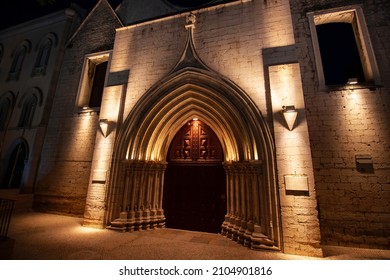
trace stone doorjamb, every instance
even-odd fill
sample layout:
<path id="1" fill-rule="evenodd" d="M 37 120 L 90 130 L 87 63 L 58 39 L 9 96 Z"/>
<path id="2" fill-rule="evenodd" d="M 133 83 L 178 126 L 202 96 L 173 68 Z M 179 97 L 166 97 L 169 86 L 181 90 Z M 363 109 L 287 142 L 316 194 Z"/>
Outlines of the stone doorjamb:
<path id="1" fill-rule="evenodd" d="M 227 213 L 222 228 L 222 234 L 243 245 L 256 249 L 264 248 L 271 249 L 277 249 L 275 243 L 272 239 L 272 223 L 268 224 L 261 218 L 264 214 L 268 216 L 267 206 L 268 202 L 263 200 L 268 196 L 264 193 L 266 188 L 259 187 L 262 183 L 262 161 L 252 161 L 248 162 L 224 163 L 227 176 L 227 195 L 228 199 L 227 206 Z"/>
<path id="2" fill-rule="evenodd" d="M 122 162 L 125 169 L 125 180 L 123 194 L 121 198 L 121 208 L 119 218 L 111 222 L 109 228 L 124 231 L 129 231 L 146 230 L 165 227 L 165 218 L 162 206 L 164 175 L 166 164 L 165 162 L 150 162 L 133 160 L 133 161 Z"/>

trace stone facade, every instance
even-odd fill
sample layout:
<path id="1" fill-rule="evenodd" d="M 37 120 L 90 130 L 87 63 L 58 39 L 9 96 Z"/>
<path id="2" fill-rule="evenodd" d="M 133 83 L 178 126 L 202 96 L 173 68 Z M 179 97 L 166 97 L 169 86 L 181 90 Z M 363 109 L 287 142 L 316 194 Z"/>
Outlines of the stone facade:
<path id="1" fill-rule="evenodd" d="M 20 188 L 20 192 L 27 193 L 33 192 L 39 165 L 42 159 L 41 152 L 49 118 L 53 98 L 55 94 L 59 73 L 64 55 L 65 43 L 74 32 L 81 20 L 78 9 L 66 9 L 33 21 L 16 26 L 0 31 L 0 105 L 1 109 L 0 130 L 0 181 L 2 188 Z"/>
<path id="2" fill-rule="evenodd" d="M 389 193 L 389 96 L 390 76 L 388 56 L 389 44 L 389 4 L 385 1 L 265 1 L 261 0 L 213 1 L 204 6 L 190 8 L 176 7 L 165 1 L 156 1 L 155 6 L 145 8 L 141 1 L 124 1 L 115 13 L 105 0 L 100 0 L 68 42 L 42 152 L 42 159 L 35 187 L 35 208 L 44 211 L 84 216 L 84 226 L 130 231 L 164 227 L 166 218 L 162 203 L 169 146 L 177 131 L 190 120 L 199 118 L 213 130 L 222 145 L 226 182 L 227 212 L 220 231 L 229 238 L 251 248 L 281 250 L 286 253 L 316 256 L 322 256 L 321 245 L 339 245 L 389 249 L 390 232 Z M 317 26 L 334 22 L 350 24 L 354 31 L 365 80 L 357 83 L 330 85 L 326 79 L 318 41 Z M 96 67 L 104 61 L 108 63 L 100 108 L 91 108 L 83 104 L 91 76 Z M 296 117 L 290 125 L 285 120 L 290 108 Z"/>
<path id="3" fill-rule="evenodd" d="M 390 4 L 386 1 L 310 1 L 302 5 L 301 1 L 291 1 L 293 19 L 302 72 L 302 76 L 305 87 L 305 98 L 313 162 L 317 191 L 323 244 L 365 247 L 389 248 L 389 232 L 390 228 L 389 201 L 390 197 L 389 188 L 389 152 L 390 144 L 388 119 L 390 115 L 389 108 L 389 59 L 386 53 L 389 48 L 388 12 L 390 11 Z M 309 30 L 307 12 L 326 10 L 339 7 L 346 7 L 356 5 L 362 8 L 366 25 L 379 69 L 380 75 L 371 86 L 335 88 L 323 89 L 319 88 L 314 61 L 314 52 Z M 359 169 L 358 155 L 367 155 L 371 160 L 368 170 Z"/>
<path id="4" fill-rule="evenodd" d="M 311 164 L 307 157 L 311 153 L 301 151 L 307 156 L 295 158 L 305 168 L 295 169 L 288 168 L 275 174 L 274 150 L 270 127 L 272 123 L 267 105 L 266 72 L 270 71 L 262 64 L 261 49 L 271 51 L 294 44 L 293 32 L 288 2 L 271 4 L 254 1 L 244 3 L 238 1 L 221 6 L 215 6 L 194 12 L 194 22 L 188 22 L 188 14 L 172 16 L 156 21 L 149 21 L 117 30 L 110 71 L 114 73 L 129 71 L 129 76 L 124 85 L 114 85 L 106 89 L 105 94 L 119 97 L 122 91 L 127 91 L 123 110 L 124 128 L 116 149 L 114 141 L 115 132 L 106 138 L 98 137 L 102 147 L 100 151 L 95 150 L 93 169 L 111 173 L 112 182 L 106 181 L 101 185 L 90 184 L 84 223 L 101 227 L 105 211 L 103 193 L 108 192 L 113 205 L 108 205 L 108 221 L 115 219 L 110 225 L 127 225 L 130 230 L 138 224 L 143 224 L 141 217 L 149 217 L 149 212 L 154 212 L 153 208 L 144 213 L 146 205 L 140 206 L 136 198 L 134 217 L 131 211 L 123 214 L 124 206 L 118 211 L 118 203 L 128 187 L 121 187 L 127 180 L 124 175 L 129 172 L 119 161 L 127 160 L 163 162 L 166 156 L 159 146 L 164 141 L 170 142 L 164 131 L 175 131 L 182 122 L 173 123 L 172 118 L 192 118 L 194 114 L 211 123 L 224 144 L 225 154 L 229 177 L 227 188 L 232 190 L 228 195 L 231 205 L 225 220 L 224 231 L 227 236 L 253 248 L 259 247 L 278 248 L 290 253 L 321 255 L 319 229 Z M 180 99 L 198 89 L 192 87 L 193 82 L 202 88 L 202 83 L 214 88 L 214 92 L 200 94 L 197 100 L 208 99 L 207 104 L 218 97 L 225 105 L 219 112 L 234 132 L 238 125 L 237 120 L 229 120 L 229 115 L 240 114 L 242 119 L 241 129 L 232 140 L 225 136 L 229 133 L 220 121 L 209 115 L 212 109 L 190 100 L 182 103 L 181 108 L 193 108 L 188 112 L 181 112 L 160 99 L 164 92 L 184 91 L 165 98 Z M 286 174 L 297 172 L 309 174 L 311 191 L 305 196 L 301 205 L 302 209 L 295 210 L 295 199 L 285 199 L 280 213 L 276 186 L 280 182 L 272 181 L 275 176 L 282 178 Z M 102 107 L 101 119 L 108 119 L 117 124 L 120 119 L 120 106 L 106 102 L 110 109 L 107 113 Z M 245 161 L 261 160 L 258 182 L 251 180 L 249 169 L 240 171 Z M 249 106 L 241 113 L 221 97 L 214 96 L 220 91 L 225 93 L 232 91 L 230 99 L 235 100 L 236 106 Z M 273 61 L 284 65 L 295 58 L 293 52 Z M 249 193 L 257 193 L 255 197 L 237 194 L 247 185 Z M 156 122 L 159 115 L 168 123 L 166 128 L 161 128 Z M 109 164 L 101 164 L 109 161 L 114 150 L 117 157 L 111 170 Z M 274 102 L 275 114 L 284 106 L 278 100 Z M 275 15 L 286 20 L 285 25 L 275 20 Z M 226 84 L 238 84 L 240 89 L 230 89 Z M 156 109 L 144 107 L 139 104 L 155 104 Z M 246 210 L 246 205 L 256 208 L 259 213 Z M 303 108 L 302 91 L 296 94 Z M 302 145 L 309 143 L 306 129 Z M 299 67 L 293 67 L 290 74 L 299 73 Z M 258 122 L 251 127 L 249 115 Z M 145 143 L 140 146 L 131 139 L 139 139 Z M 189 89 L 181 89 L 181 85 L 186 80 Z M 281 229 L 280 224 L 289 225 L 291 230 Z M 135 182 L 142 182 L 142 175 L 134 177 Z M 142 188 L 144 195 L 150 187 L 145 184 Z M 123 153 L 128 144 L 130 148 L 126 157 Z M 143 138 L 156 137 L 157 143 Z M 252 113 L 246 112 L 251 106 L 256 106 Z M 133 123 L 140 123 L 134 128 L 126 128 Z M 244 136 L 248 133 L 254 135 L 260 133 L 264 136 Z M 277 89 L 271 89 L 271 94 L 277 95 Z M 256 137 L 255 143 L 251 143 L 250 137 Z M 258 17 L 264 22 L 255 24 Z M 159 205 L 155 210 L 160 213 Z M 231 110 L 225 114 L 222 110 Z M 114 192 L 113 186 L 119 188 Z M 145 115 L 150 117 L 137 118 Z"/>
<path id="5" fill-rule="evenodd" d="M 77 100 L 84 63 L 86 55 L 112 51 L 115 34 L 115 29 L 122 26 L 107 2 L 103 1 L 95 7 L 67 42 L 63 65 L 59 78 L 56 97 L 53 103 L 53 112 L 49 122 L 42 154 L 43 159 L 37 179 L 34 203 L 34 209 L 73 215 L 82 215 L 85 207 L 85 201 L 90 174 L 96 134 L 98 130 L 99 110 L 94 108 L 84 110 L 78 107 Z"/>

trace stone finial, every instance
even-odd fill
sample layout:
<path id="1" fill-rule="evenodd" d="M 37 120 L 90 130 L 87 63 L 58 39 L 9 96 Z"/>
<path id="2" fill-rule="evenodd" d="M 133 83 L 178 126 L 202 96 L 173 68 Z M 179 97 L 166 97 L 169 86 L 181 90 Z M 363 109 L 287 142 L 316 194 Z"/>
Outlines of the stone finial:
<path id="1" fill-rule="evenodd" d="M 191 13 L 187 15 L 186 20 L 186 26 L 185 24 L 186 29 L 191 28 L 195 28 L 196 18 L 197 17 L 193 14 Z"/>

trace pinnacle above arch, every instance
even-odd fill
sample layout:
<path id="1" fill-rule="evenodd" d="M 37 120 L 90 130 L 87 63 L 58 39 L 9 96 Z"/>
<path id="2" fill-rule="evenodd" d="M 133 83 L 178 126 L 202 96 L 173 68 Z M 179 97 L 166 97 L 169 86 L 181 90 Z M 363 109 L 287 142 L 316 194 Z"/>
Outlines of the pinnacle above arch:
<path id="1" fill-rule="evenodd" d="M 210 70 L 197 54 L 196 49 L 194 42 L 194 31 L 196 23 L 196 15 L 192 13 L 187 14 L 185 27 L 187 31 L 187 35 L 185 47 L 183 52 L 178 62 L 172 70 L 171 73 L 177 72 L 183 69 L 188 68 L 196 68 L 206 70 Z"/>

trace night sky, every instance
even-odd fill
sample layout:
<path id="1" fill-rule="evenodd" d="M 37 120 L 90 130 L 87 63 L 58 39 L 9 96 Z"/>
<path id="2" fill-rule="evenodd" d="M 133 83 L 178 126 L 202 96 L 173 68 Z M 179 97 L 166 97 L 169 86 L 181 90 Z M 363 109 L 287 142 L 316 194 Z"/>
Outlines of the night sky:
<path id="1" fill-rule="evenodd" d="M 92 9 L 99 0 L 0 0 L 0 30 L 4 29 L 9 27 L 35 18 L 40 17 L 65 8 L 69 7 L 70 3 L 72 2 L 89 11 Z M 180 6 L 184 8 L 188 8 L 200 5 L 204 5 L 213 1 L 209 0 L 167 0 L 175 5 Z M 123 1 L 121 0 L 108 0 L 108 1 L 114 9 Z M 39 2 L 45 2 L 45 5 L 40 5 Z M 144 0 L 149 1 L 151 0 Z"/>
<path id="2" fill-rule="evenodd" d="M 0 0 L 0 30 L 19 24 L 51 13 L 69 7 L 71 2 L 75 3 L 89 12 L 99 0 Z M 213 1 L 211 0 L 167 0 L 175 5 L 185 8 L 189 8 L 202 5 L 205 5 Z M 114 9 L 123 1 L 121 0 L 108 0 L 108 1 Z M 38 2 L 43 2 L 47 4 L 42 5 Z"/>
<path id="3" fill-rule="evenodd" d="M 175 5 L 187 8 L 192 7 L 199 5 L 203 5 L 208 3 L 209 2 L 213 2 L 210 0 L 167 0 L 170 2 Z"/>
<path id="4" fill-rule="evenodd" d="M 42 16 L 46 15 L 53 12 L 69 7 L 70 3 L 72 2 L 77 4 L 84 9 L 91 10 L 98 1 L 98 0 L 46 0 L 46 2 L 52 1 L 53 4 L 40 5 L 38 0 L 0 0 L 0 29 L 4 29 L 17 24 Z M 108 0 L 115 9 L 122 0 Z"/>

